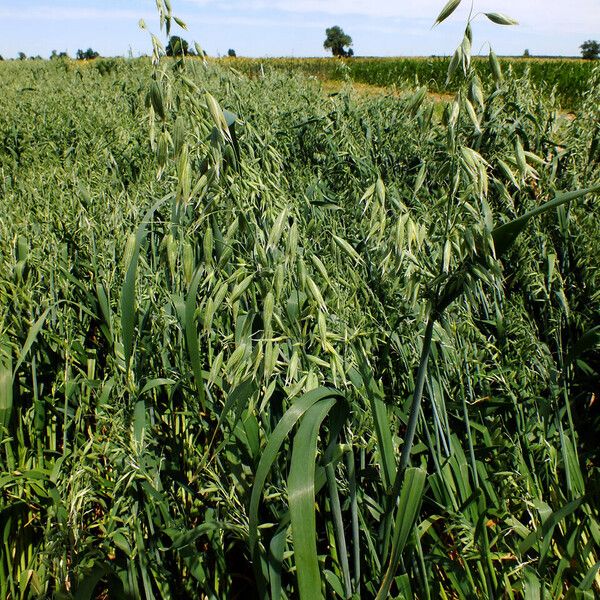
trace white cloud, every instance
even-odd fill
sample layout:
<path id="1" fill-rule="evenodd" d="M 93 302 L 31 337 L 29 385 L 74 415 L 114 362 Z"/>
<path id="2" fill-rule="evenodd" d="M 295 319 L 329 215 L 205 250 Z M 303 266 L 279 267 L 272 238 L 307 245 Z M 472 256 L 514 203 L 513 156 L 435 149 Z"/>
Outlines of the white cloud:
<path id="1" fill-rule="evenodd" d="M 202 6 L 207 10 L 214 9 L 246 14 L 256 11 L 276 11 L 292 13 L 302 13 L 323 14 L 335 16 L 348 16 L 352 15 L 373 18 L 422 19 L 433 23 L 446 0 L 186 0 L 187 4 Z M 600 2 L 596 0 L 526 0 L 474 0 L 474 12 L 499 12 L 504 13 L 520 21 L 521 25 L 540 30 L 552 29 L 559 34 L 562 27 L 567 26 L 572 30 L 589 31 L 591 23 L 597 30 L 600 26 Z M 470 10 L 471 2 L 464 0 L 451 19 L 465 21 Z"/>
<path id="2" fill-rule="evenodd" d="M 219 17 L 226 14 L 237 21 L 248 20 L 248 24 L 270 24 L 284 13 L 311 15 L 315 17 L 363 17 L 375 20 L 384 19 L 396 21 L 405 26 L 409 20 L 432 24 L 446 0 L 175 0 L 174 5 L 175 13 L 186 19 L 206 19 L 206 21 L 220 22 Z M 545 32 L 554 31 L 558 36 L 562 32 L 589 32 L 600 28 L 600 0 L 594 0 L 499 0 L 475 0 L 474 12 L 502 12 L 518 20 L 522 28 Z M 148 9 L 116 8 L 112 5 L 104 8 L 91 8 L 68 6 L 44 6 L 25 8 L 0 8 L 0 19 L 23 20 L 31 19 L 64 20 L 92 20 L 151 19 L 156 16 L 156 12 Z M 461 5 L 450 19 L 465 23 L 471 4 L 468 0 L 463 0 Z M 311 26 L 296 20 L 290 25 L 306 27 Z M 393 22 L 381 23 L 378 26 L 393 27 Z"/>

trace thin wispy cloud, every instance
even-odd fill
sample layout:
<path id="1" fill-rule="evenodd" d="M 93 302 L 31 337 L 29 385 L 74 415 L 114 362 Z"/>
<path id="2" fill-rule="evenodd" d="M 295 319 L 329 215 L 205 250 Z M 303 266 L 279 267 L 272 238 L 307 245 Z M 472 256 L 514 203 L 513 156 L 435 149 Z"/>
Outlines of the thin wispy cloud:
<path id="1" fill-rule="evenodd" d="M 399 0 L 185 0 L 184 4 L 192 4 L 208 8 L 234 12 L 243 11 L 278 11 L 292 13 L 302 13 L 323 14 L 335 16 L 354 15 L 375 18 L 428 19 L 434 21 L 445 2 L 438 0 L 421 0 L 417 1 Z M 474 13 L 487 12 L 503 12 L 529 25 L 543 26 L 547 28 L 549 24 L 558 28 L 566 22 L 580 23 L 583 29 L 592 21 L 600 28 L 600 2 L 596 0 L 571 0 L 567 3 L 563 0 L 480 0 L 473 3 Z M 471 2 L 465 0 L 452 17 L 463 21 L 471 9 Z"/>
<path id="2" fill-rule="evenodd" d="M 49 20 L 56 21 L 79 21 L 110 20 L 135 19 L 146 18 L 151 19 L 157 16 L 155 11 L 142 11 L 131 9 L 109 8 L 84 8 L 65 6 L 39 6 L 37 7 L 13 8 L 0 8 L 0 19 L 7 21 Z"/>

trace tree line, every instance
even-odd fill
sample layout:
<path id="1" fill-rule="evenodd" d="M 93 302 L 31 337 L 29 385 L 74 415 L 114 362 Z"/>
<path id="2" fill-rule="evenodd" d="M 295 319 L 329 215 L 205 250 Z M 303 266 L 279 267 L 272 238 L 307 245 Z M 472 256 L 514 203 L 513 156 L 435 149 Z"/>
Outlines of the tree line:
<path id="1" fill-rule="evenodd" d="M 326 37 L 323 45 L 324 49 L 330 51 L 334 57 L 343 58 L 354 56 L 352 37 L 345 33 L 342 28 L 337 25 L 326 29 Z M 200 51 L 196 52 L 187 41 L 179 36 L 171 36 L 165 50 L 166 55 L 170 57 L 185 56 L 197 56 Z M 595 40 L 586 40 L 580 47 L 581 54 L 583 59 L 594 60 L 600 58 L 600 43 Z M 86 50 L 78 49 L 75 57 L 79 60 L 92 60 L 100 57 L 99 53 L 91 48 Z M 66 51 L 58 52 L 53 49 L 49 59 L 61 59 L 70 58 Z M 17 56 L 18 60 L 27 60 L 27 55 L 23 52 L 19 52 Z M 236 51 L 230 48 L 227 53 L 227 57 L 237 57 Z M 28 57 L 32 60 L 42 60 L 41 55 Z M 523 57 L 531 57 L 528 49 L 524 51 Z M 0 54 L 0 61 L 5 59 Z M 201 55 L 207 55 L 203 50 Z"/>

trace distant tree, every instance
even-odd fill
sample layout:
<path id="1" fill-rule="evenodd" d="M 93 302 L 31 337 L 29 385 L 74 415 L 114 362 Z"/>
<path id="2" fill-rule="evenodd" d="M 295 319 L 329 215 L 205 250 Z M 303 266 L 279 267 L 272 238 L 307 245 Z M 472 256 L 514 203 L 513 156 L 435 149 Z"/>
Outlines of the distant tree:
<path id="1" fill-rule="evenodd" d="M 324 48 L 331 51 L 334 57 L 343 57 L 352 56 L 353 52 L 350 50 L 346 51 L 345 47 L 352 46 L 352 38 L 348 35 L 338 26 L 334 26 L 326 29 L 326 39 L 324 43 Z"/>
<path id="2" fill-rule="evenodd" d="M 23 52 L 19 52 L 18 55 L 18 59 L 21 60 L 25 60 L 27 58 L 25 53 Z"/>
<path id="3" fill-rule="evenodd" d="M 66 51 L 63 51 L 59 53 L 55 50 L 52 50 L 50 57 L 51 60 L 61 59 L 66 58 L 68 58 L 68 55 Z"/>
<path id="4" fill-rule="evenodd" d="M 79 60 L 92 60 L 97 58 L 100 56 L 99 53 L 90 48 L 89 48 L 85 51 L 79 49 L 76 54 L 76 58 Z"/>
<path id="5" fill-rule="evenodd" d="M 523 53 L 523 57 L 529 58 L 530 57 L 530 53 L 528 49 L 525 49 Z"/>
<path id="6" fill-rule="evenodd" d="M 4 61 L 4 59 L 2 55 L 0 55 L 0 61 Z"/>
<path id="7" fill-rule="evenodd" d="M 600 42 L 593 40 L 587 40 L 580 46 L 582 57 L 586 59 L 594 60 L 600 58 Z"/>
<path id="8" fill-rule="evenodd" d="M 228 57 L 236 57 L 236 51 L 233 49 L 229 49 L 228 52 Z"/>
<path id="9" fill-rule="evenodd" d="M 189 54 L 189 45 L 187 41 L 182 38 L 178 36 L 171 36 L 165 50 L 168 57 L 169 56 L 181 56 Z"/>

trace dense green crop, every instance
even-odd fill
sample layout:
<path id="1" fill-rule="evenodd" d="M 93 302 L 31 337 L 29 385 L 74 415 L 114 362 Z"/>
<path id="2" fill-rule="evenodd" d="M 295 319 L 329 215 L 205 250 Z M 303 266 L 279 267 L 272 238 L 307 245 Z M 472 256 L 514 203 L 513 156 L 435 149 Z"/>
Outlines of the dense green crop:
<path id="1" fill-rule="evenodd" d="M 350 79 L 354 82 L 380 86 L 415 87 L 426 85 L 430 91 L 437 93 L 454 93 L 459 86 L 456 80 L 446 81 L 450 59 L 441 57 L 420 58 L 416 57 L 390 58 L 359 58 L 345 59 L 323 58 L 294 59 L 280 58 L 268 59 L 226 58 L 220 62 L 252 76 L 265 69 L 277 69 L 290 73 L 299 72 L 325 80 L 342 81 Z M 574 108 L 581 102 L 590 85 L 594 62 L 574 59 L 519 59 L 504 58 L 500 60 L 503 69 L 518 78 L 527 76 L 533 85 L 546 95 L 554 92 L 559 102 L 566 108 Z M 472 63 L 482 79 L 490 79 L 488 60 L 476 57 Z"/>
<path id="2" fill-rule="evenodd" d="M 7 598 L 233 598 L 256 593 L 259 597 L 484 598 L 592 597 L 599 593 L 598 404 L 600 296 L 598 183 L 600 172 L 600 74 L 596 71 L 572 121 L 524 77 L 482 82 L 471 72 L 440 117 L 423 89 L 403 97 L 357 98 L 350 85 L 331 98 L 301 75 L 273 70 L 252 79 L 221 64 L 162 60 L 154 67 L 147 61 L 112 61 L 99 66 L 66 62 L 0 64 L 0 191 L 0 596 Z"/>

